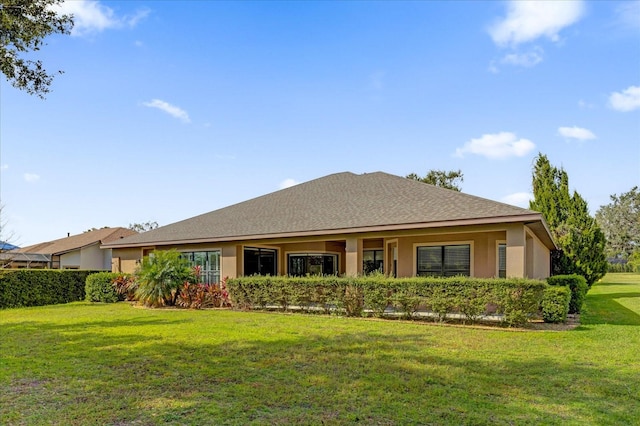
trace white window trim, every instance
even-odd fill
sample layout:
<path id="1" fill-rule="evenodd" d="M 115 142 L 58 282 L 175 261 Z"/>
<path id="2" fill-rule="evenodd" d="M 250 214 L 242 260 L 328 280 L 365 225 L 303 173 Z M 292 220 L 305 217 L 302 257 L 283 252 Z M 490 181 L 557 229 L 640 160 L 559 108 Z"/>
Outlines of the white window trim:
<path id="1" fill-rule="evenodd" d="M 475 261 L 474 244 L 474 240 L 469 240 L 465 241 L 454 241 L 436 242 L 414 243 L 412 252 L 413 268 L 413 277 L 417 276 L 417 247 L 438 246 L 466 245 L 469 245 L 470 249 L 470 277 L 474 277 L 475 275 L 474 267 Z"/>
<path id="2" fill-rule="evenodd" d="M 502 244 L 507 245 L 507 241 L 505 240 L 496 240 L 495 245 L 495 255 L 496 259 L 495 262 L 495 278 L 499 277 L 499 246 Z M 506 268 L 505 270 L 505 278 L 506 276 Z M 506 258 L 505 261 L 506 263 Z"/>
<path id="3" fill-rule="evenodd" d="M 223 251 L 221 247 L 217 248 L 213 247 L 215 248 L 195 249 L 182 249 L 178 250 L 180 254 L 181 253 L 207 252 L 217 251 L 220 253 L 219 256 L 219 265 L 220 281 L 222 281 L 224 276 L 223 269 Z"/>

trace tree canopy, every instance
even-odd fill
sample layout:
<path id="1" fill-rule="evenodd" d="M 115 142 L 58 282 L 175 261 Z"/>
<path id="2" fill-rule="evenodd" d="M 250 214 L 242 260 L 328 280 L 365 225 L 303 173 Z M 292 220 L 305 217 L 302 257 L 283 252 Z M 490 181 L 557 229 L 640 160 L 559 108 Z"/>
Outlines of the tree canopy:
<path id="1" fill-rule="evenodd" d="M 421 177 L 415 173 L 412 173 L 406 176 L 406 178 L 422 182 L 440 187 L 453 190 L 460 192 L 461 190 L 461 184 L 464 180 L 462 170 L 452 171 L 448 171 L 432 169 L 423 177 Z"/>
<path id="2" fill-rule="evenodd" d="M 607 242 L 606 248 L 607 256 L 615 258 L 629 259 L 635 251 L 640 252 L 640 191 L 636 185 L 629 191 L 618 196 L 616 194 L 610 195 L 611 203 L 600 207 L 596 213 L 596 220 L 606 236 Z"/>
<path id="3" fill-rule="evenodd" d="M 534 165 L 532 182 L 534 199 L 530 201 L 530 209 L 541 212 L 548 224 L 552 235 L 560 250 L 553 254 L 553 274 L 569 274 L 576 273 L 584 276 L 590 286 L 607 272 L 607 264 L 605 254 L 605 237 L 594 217 L 590 216 L 586 200 L 576 191 L 570 194 L 568 173 L 563 169 L 552 166 L 545 155 L 539 154 Z"/>
<path id="4" fill-rule="evenodd" d="M 44 44 L 44 38 L 54 33 L 69 34 L 73 26 L 73 19 L 71 15 L 57 14 L 56 7 L 64 0 L 0 0 L 0 70 L 14 87 L 43 98 L 49 92 L 53 76 L 45 70 L 41 61 L 24 58 L 28 52 L 38 51 Z"/>
<path id="5" fill-rule="evenodd" d="M 128 228 L 135 231 L 140 233 L 155 229 L 159 227 L 159 224 L 155 221 L 146 221 L 148 222 L 140 223 L 133 223 L 129 224 Z"/>

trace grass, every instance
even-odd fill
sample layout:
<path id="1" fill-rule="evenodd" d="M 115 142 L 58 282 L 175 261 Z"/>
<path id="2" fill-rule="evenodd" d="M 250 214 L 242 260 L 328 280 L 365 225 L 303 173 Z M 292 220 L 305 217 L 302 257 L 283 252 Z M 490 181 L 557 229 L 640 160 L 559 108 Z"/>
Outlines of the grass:
<path id="1" fill-rule="evenodd" d="M 526 424 L 634 424 L 640 417 L 640 274 L 610 274 L 588 293 L 582 326 L 572 331 L 552 332 L 465 328 L 396 321 L 381 321 L 307 315 L 251 312 L 152 310 L 135 308 L 125 304 L 74 304 L 0 311 L 0 425 L 62 425 L 343 424 L 471 424 L 475 425 Z"/>

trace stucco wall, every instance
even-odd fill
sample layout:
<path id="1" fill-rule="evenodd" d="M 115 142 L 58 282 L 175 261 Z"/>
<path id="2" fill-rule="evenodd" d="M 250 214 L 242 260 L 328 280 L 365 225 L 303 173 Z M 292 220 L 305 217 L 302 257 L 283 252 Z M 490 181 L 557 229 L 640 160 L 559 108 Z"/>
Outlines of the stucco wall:
<path id="1" fill-rule="evenodd" d="M 87 270 L 111 270 L 110 263 L 105 266 L 104 262 L 105 258 L 103 250 L 97 244 L 86 247 L 83 247 L 80 252 L 80 269 Z"/>
<path id="2" fill-rule="evenodd" d="M 362 270 L 362 250 L 376 248 L 385 249 L 385 273 L 391 273 L 392 248 L 397 244 L 397 277 L 415 276 L 416 246 L 424 244 L 453 244 L 467 242 L 471 244 L 472 256 L 472 275 L 478 277 L 494 277 L 498 275 L 497 258 L 498 242 L 510 242 L 514 245 L 507 247 L 507 276 L 529 276 L 533 278 L 546 278 L 549 270 L 549 250 L 532 232 L 526 232 L 526 228 L 521 222 L 507 225 L 484 225 L 448 228 L 446 233 L 441 229 L 402 230 L 394 232 L 320 236 L 316 237 L 285 238 L 274 240 L 240 241 L 231 242 L 164 246 L 160 249 L 176 248 L 181 251 L 192 251 L 221 250 L 221 277 L 237 277 L 243 274 L 243 246 L 273 248 L 278 249 L 278 274 L 287 273 L 286 254 L 294 252 L 327 253 L 338 253 L 340 273 L 357 273 Z M 113 249 L 114 266 L 119 261 L 122 272 L 133 272 L 137 263 L 148 248 Z"/>
<path id="3" fill-rule="evenodd" d="M 81 250 L 77 250 L 71 252 L 60 255 L 59 260 L 60 260 L 60 264 L 59 268 L 61 269 L 70 268 L 75 269 L 80 268 L 81 260 Z"/>
<path id="4" fill-rule="evenodd" d="M 427 235 L 398 238 L 398 254 L 397 277 L 409 277 L 415 275 L 416 245 L 429 244 L 441 244 L 446 245 L 460 243 L 468 243 L 471 245 L 472 267 L 472 276 L 489 278 L 497 276 L 497 242 L 506 239 L 505 231 L 492 231 L 494 232 L 443 234 Z"/>

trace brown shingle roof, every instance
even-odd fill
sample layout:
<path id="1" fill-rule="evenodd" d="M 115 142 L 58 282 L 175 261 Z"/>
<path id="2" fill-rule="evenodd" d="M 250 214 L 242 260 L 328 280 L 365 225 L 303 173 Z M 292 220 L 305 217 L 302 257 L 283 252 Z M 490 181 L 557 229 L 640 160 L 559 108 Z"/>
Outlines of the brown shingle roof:
<path id="1" fill-rule="evenodd" d="M 197 240 L 202 241 L 247 238 L 272 235 L 308 232 L 327 232 L 349 229 L 381 226 L 418 224 L 472 219 L 501 218 L 533 215 L 541 218 L 539 213 L 513 206 L 434 186 L 381 172 L 358 175 L 348 172 L 344 172 L 320 178 L 143 233 L 107 245 L 112 247 Z"/>
<path id="2" fill-rule="evenodd" d="M 118 228 L 104 228 L 47 242 L 37 244 L 15 250 L 15 252 L 22 253 L 35 253 L 52 255 L 59 254 L 78 249 L 97 243 L 106 244 L 138 233 L 137 232 L 126 228 L 116 227 Z"/>

